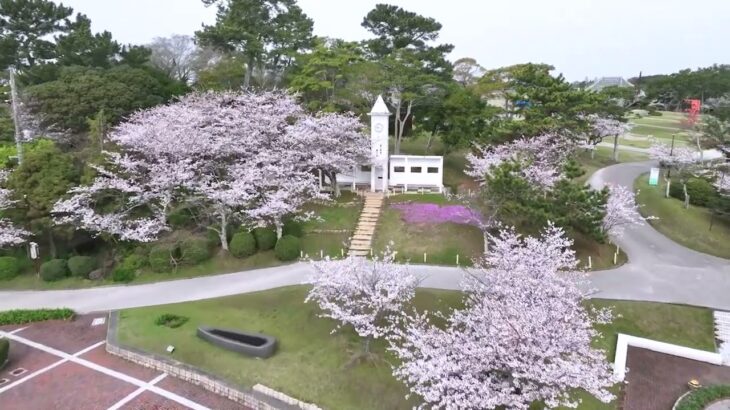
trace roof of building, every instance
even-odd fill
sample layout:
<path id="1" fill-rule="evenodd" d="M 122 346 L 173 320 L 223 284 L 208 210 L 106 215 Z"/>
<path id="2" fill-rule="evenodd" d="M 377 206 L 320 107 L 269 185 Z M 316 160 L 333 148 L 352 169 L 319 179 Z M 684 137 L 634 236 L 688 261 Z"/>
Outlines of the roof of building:
<path id="1" fill-rule="evenodd" d="M 370 115 L 389 115 L 391 114 L 381 95 L 379 95 L 370 113 Z"/>
<path id="2" fill-rule="evenodd" d="M 593 83 L 586 87 L 587 90 L 594 91 L 601 91 L 603 88 L 611 86 L 626 87 L 634 87 L 634 85 L 628 81 L 621 77 L 601 77 L 603 78 L 596 79 Z"/>

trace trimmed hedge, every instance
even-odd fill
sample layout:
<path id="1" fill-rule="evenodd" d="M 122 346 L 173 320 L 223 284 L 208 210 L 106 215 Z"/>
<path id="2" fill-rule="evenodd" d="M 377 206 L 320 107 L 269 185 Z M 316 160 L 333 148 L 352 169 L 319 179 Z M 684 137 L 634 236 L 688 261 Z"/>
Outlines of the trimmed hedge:
<path id="1" fill-rule="evenodd" d="M 13 278 L 17 276 L 20 272 L 20 264 L 17 258 L 10 256 L 4 256 L 0 258 L 0 280 L 8 280 Z"/>
<path id="2" fill-rule="evenodd" d="M 52 259 L 42 264 L 40 268 L 40 274 L 41 278 L 45 281 L 56 281 L 68 276 L 67 264 L 66 260 L 62 259 Z"/>
<path id="3" fill-rule="evenodd" d="M 88 276 L 93 270 L 97 268 L 97 262 L 95 258 L 87 256 L 73 256 L 68 261 L 68 268 L 71 274 L 79 277 L 88 278 Z"/>
<path id="4" fill-rule="evenodd" d="M 48 309 L 26 310 L 12 310 L 0 312 L 0 326 L 4 325 L 21 324 L 50 320 L 67 320 L 73 318 L 75 314 L 73 310 L 66 308 L 59 309 Z"/>
<path id="5" fill-rule="evenodd" d="M 167 244 L 160 244 L 152 247 L 149 252 L 148 261 L 151 268 L 157 272 L 169 272 L 172 266 L 171 261 L 171 254 L 174 254 L 175 248 L 174 246 Z"/>
<path id="6" fill-rule="evenodd" d="M 276 243 L 275 250 L 275 255 L 279 260 L 284 261 L 290 261 L 295 260 L 300 257 L 300 252 L 301 248 L 300 239 L 294 236 L 289 235 L 285 235 Z"/>
<path id="7" fill-rule="evenodd" d="M 276 244 L 277 240 L 276 232 L 274 230 L 266 228 L 256 228 L 252 231 L 256 241 L 256 245 L 259 250 L 269 250 L 274 248 Z"/>
<path id="8" fill-rule="evenodd" d="M 115 268 L 112 274 L 112 280 L 115 282 L 128 283 L 132 281 L 136 278 L 136 271 L 122 266 Z"/>
<path id="9" fill-rule="evenodd" d="M 190 238 L 180 242 L 180 247 L 181 257 L 184 263 L 195 265 L 207 260 L 212 256 L 210 250 L 207 240 L 196 238 Z"/>
<path id="10" fill-rule="evenodd" d="M 229 244 L 229 249 L 232 255 L 238 258 L 245 258 L 250 256 L 256 253 L 256 242 L 255 238 L 253 234 L 249 232 L 237 232 L 233 237 Z"/>
<path id="11" fill-rule="evenodd" d="M 730 385 L 714 385 L 705 387 L 704 387 L 694 391 L 683 398 L 676 406 L 676 410 L 701 410 L 705 409 L 707 405 L 715 401 L 725 398 L 730 398 Z"/>
<path id="12" fill-rule="evenodd" d="M 300 238 L 303 236 L 303 225 L 299 222 L 292 219 L 289 219 L 284 222 L 282 231 L 282 235 L 288 235 Z"/>
<path id="13" fill-rule="evenodd" d="M 159 326 L 163 326 L 171 328 L 177 328 L 181 326 L 186 323 L 190 318 L 173 314 L 166 313 L 161 315 L 156 319 L 155 324 Z"/>
<path id="14" fill-rule="evenodd" d="M 143 267 L 147 264 L 147 260 L 144 256 L 137 254 L 131 254 L 123 259 L 121 266 L 123 268 L 135 272 Z"/>
<path id="15" fill-rule="evenodd" d="M 4 338 L 0 339 L 0 370 L 5 365 L 8 359 L 9 353 L 9 343 L 8 339 Z"/>
<path id="16" fill-rule="evenodd" d="M 716 190 L 713 185 L 709 181 L 699 178 L 690 178 L 687 182 L 687 191 L 690 197 L 690 204 L 705 207 L 718 197 Z M 679 181 L 672 181 L 670 188 L 670 196 L 683 201 L 684 197 L 683 186 Z"/>

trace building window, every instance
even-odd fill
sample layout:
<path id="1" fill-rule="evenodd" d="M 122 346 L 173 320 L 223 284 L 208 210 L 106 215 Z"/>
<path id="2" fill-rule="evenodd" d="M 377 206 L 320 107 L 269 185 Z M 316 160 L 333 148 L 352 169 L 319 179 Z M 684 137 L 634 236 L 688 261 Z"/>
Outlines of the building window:
<path id="1" fill-rule="evenodd" d="M 410 172 L 413 173 L 422 173 L 422 167 L 411 167 Z"/>
<path id="2" fill-rule="evenodd" d="M 361 171 L 364 172 L 371 172 L 371 170 L 372 170 L 370 165 L 362 165 L 361 167 Z"/>
<path id="3" fill-rule="evenodd" d="M 405 167 L 401 166 L 395 166 L 393 169 L 395 173 L 404 173 L 405 171 Z"/>
<path id="4" fill-rule="evenodd" d="M 428 167 L 427 169 L 427 173 L 437 173 L 439 172 L 439 168 L 437 167 Z"/>

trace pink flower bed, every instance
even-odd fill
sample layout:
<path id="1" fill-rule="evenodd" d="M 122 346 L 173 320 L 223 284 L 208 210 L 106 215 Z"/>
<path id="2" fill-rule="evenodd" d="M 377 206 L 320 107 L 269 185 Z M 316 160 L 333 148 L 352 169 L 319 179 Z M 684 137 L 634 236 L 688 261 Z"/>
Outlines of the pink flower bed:
<path id="1" fill-rule="evenodd" d="M 422 203 L 399 203 L 391 205 L 391 207 L 400 211 L 403 220 L 408 223 L 427 223 L 436 224 L 450 222 L 460 224 L 478 225 L 480 221 L 480 217 L 478 213 L 467 207 L 459 205 L 447 205 L 441 206 L 436 204 Z"/>

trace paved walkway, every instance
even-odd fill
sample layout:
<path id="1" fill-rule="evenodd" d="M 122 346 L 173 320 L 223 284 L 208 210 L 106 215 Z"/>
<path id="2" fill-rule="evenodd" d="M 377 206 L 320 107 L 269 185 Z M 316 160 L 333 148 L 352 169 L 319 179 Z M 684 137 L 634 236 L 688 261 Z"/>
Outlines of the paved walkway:
<path id="1" fill-rule="evenodd" d="M 730 261 L 700 253 L 683 247 L 670 240 L 647 224 L 626 232 L 625 236 L 617 241 L 629 256 L 629 263 L 618 268 L 591 273 L 591 286 L 597 290 L 595 297 L 629 300 L 641 300 L 694 305 L 730 311 Z M 290 265 L 214 276 L 142 285 L 117 286 L 75 290 L 41 291 L 0 291 L 0 310 L 16 308 L 68 307 L 80 312 L 87 312 L 162 304 L 204 299 L 263 290 L 304 283 L 310 271 L 309 264 L 298 263 Z M 588 182 L 595 187 L 602 187 L 606 182 L 622 184 L 632 188 L 634 180 L 652 166 L 652 161 L 614 165 L 597 171 Z M 413 270 L 426 278 L 421 286 L 444 289 L 459 289 L 464 274 L 460 268 L 414 265 Z"/>

